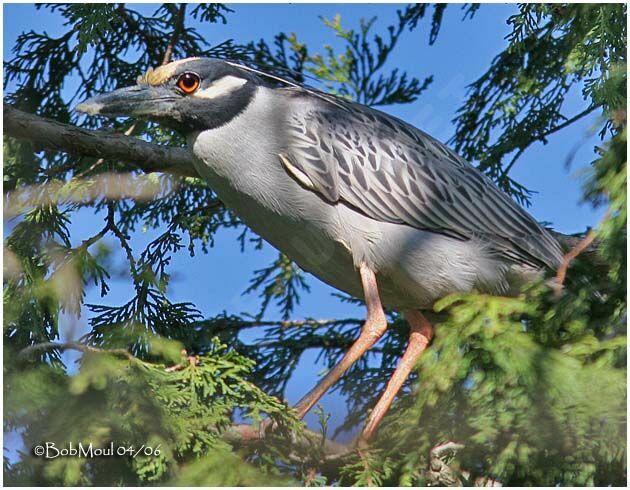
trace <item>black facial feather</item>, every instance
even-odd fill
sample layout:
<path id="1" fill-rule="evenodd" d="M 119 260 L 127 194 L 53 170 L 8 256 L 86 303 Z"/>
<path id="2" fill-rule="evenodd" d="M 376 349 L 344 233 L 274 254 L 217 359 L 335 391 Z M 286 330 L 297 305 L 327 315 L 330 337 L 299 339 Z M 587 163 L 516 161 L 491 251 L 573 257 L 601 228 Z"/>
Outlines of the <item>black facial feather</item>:
<path id="1" fill-rule="evenodd" d="M 259 77 L 254 74 L 219 60 L 207 59 L 194 59 L 180 65 L 167 83 L 173 90 L 181 95 L 180 100 L 172 108 L 172 121 L 163 121 L 184 133 L 218 128 L 226 124 L 245 110 L 252 100 L 258 87 L 266 84 Z M 197 93 L 209 88 L 215 83 L 226 77 L 236 77 L 247 81 L 243 85 L 216 97 L 205 99 L 201 97 L 196 97 L 194 93 L 189 95 L 182 94 L 176 85 L 180 76 L 187 72 L 191 72 L 200 76 L 201 82 Z"/>

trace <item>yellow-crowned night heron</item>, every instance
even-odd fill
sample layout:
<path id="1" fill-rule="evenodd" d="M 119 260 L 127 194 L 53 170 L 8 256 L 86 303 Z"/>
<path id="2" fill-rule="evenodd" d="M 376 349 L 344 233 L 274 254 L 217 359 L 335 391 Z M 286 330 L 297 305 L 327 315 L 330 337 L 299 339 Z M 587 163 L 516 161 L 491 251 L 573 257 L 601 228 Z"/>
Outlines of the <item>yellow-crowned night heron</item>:
<path id="1" fill-rule="evenodd" d="M 270 85 L 256 70 L 222 60 L 194 58 L 177 61 L 151 71 L 138 79 L 138 85 L 91 98 L 76 109 L 91 114 L 145 118 L 171 125 L 187 136 L 188 144 L 197 159 L 196 168 L 222 201 L 258 234 L 323 281 L 366 302 L 368 315 L 359 337 L 336 366 L 295 406 L 301 418 L 353 363 L 383 335 L 387 327 L 383 305 L 405 312 L 410 328 L 409 345 L 361 434 L 364 441 L 371 437 L 418 358 L 433 337 L 433 327 L 419 311 L 430 308 L 435 301 L 451 293 L 475 290 L 492 294 L 509 294 L 546 267 L 555 268 L 561 260 L 561 250 L 551 235 L 480 172 L 442 144 L 420 130 L 383 112 L 294 84 Z"/>

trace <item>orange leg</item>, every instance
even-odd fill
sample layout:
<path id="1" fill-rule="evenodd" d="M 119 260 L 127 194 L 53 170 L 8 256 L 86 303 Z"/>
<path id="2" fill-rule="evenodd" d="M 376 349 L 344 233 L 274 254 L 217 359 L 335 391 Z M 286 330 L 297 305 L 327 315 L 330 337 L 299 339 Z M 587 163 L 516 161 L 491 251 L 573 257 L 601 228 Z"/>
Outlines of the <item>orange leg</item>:
<path id="1" fill-rule="evenodd" d="M 387 324 L 385 314 L 383 310 L 378 291 L 375 274 L 367 266 L 361 265 L 360 273 L 367 309 L 367 319 L 363 326 L 359 337 L 345 354 L 339 363 L 309 392 L 294 407 L 298 414 L 299 418 L 303 418 L 332 385 L 336 383 L 340 378 L 367 350 L 371 348 L 387 329 Z"/>
<path id="2" fill-rule="evenodd" d="M 410 333 L 408 346 L 395 371 L 391 377 L 381 397 L 372 411 L 361 434 L 359 444 L 364 445 L 368 440 L 374 436 L 379 425 L 405 381 L 409 375 L 419 357 L 426 348 L 433 337 L 433 329 L 429 321 L 419 311 L 408 311 L 405 315 L 410 327 Z"/>

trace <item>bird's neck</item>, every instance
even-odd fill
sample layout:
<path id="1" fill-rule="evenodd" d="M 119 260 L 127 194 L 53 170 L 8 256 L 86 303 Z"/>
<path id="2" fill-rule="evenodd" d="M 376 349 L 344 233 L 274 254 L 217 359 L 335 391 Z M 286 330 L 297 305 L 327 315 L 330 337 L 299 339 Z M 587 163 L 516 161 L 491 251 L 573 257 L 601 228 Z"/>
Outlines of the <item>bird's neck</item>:
<path id="1" fill-rule="evenodd" d="M 284 146 L 285 124 L 285 109 L 283 99 L 277 96 L 272 89 L 261 87 L 247 108 L 240 114 L 223 126 L 196 132 L 189 135 L 188 143 L 198 160 L 197 169 L 223 201 L 233 201 L 225 204 L 239 208 L 245 205 L 241 200 L 255 199 L 263 205 L 274 207 L 278 186 L 286 185 L 286 175 L 281 166 L 278 155 Z"/>

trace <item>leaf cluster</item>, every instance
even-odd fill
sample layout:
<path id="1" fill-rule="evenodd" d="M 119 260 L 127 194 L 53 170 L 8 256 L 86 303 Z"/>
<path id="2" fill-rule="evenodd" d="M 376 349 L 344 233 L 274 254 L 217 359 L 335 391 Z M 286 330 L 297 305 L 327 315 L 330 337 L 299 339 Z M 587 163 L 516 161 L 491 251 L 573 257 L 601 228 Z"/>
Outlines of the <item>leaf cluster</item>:
<path id="1" fill-rule="evenodd" d="M 508 37 L 508 46 L 495 57 L 489 69 L 478 79 L 469 86 L 467 100 L 460 108 L 455 119 L 456 131 L 451 140 L 457 150 L 469 161 L 479 161 L 479 168 L 485 172 L 506 192 L 525 205 L 529 203 L 530 190 L 509 178 L 509 171 L 526 149 L 534 142 L 546 143 L 550 135 L 598 109 L 607 112 L 626 105 L 626 6 L 622 4 L 524 4 L 519 6 L 519 12 L 507 20 L 512 29 Z M 565 108 L 569 95 L 579 89 L 587 107 L 577 114 L 567 116 Z M 601 129 L 602 136 L 610 127 L 610 119 L 605 119 Z"/>

